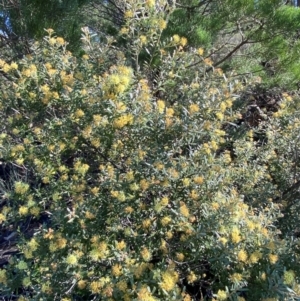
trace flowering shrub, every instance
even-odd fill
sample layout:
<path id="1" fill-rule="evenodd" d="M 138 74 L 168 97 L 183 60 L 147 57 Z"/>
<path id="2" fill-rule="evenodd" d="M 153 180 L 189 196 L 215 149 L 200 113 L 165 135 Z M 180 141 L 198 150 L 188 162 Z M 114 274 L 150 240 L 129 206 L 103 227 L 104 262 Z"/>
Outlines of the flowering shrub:
<path id="1" fill-rule="evenodd" d="M 273 114 L 266 112 L 255 129 L 246 123 L 238 124 L 246 107 L 236 102 L 244 87 L 240 82 L 219 70 L 211 68 L 213 63 L 205 54 L 205 49 L 187 49 L 187 38 L 174 35 L 170 41 L 160 42 L 160 35 L 166 25 L 167 13 L 156 10 L 155 1 L 138 2 L 128 0 L 127 23 L 120 32 L 132 46 L 125 51 L 116 48 L 110 39 L 102 46 L 91 44 L 88 31 L 82 35 L 87 54 L 77 59 L 66 49 L 67 43 L 49 29 L 44 41 L 32 45 L 32 55 L 11 63 L 0 61 L 0 67 L 6 76 L 1 85 L 1 108 L 2 128 L 0 150 L 3 163 L 10 166 L 9 180 L 2 181 L 2 200 L 0 218 L 2 228 L 18 229 L 18 246 L 20 253 L 10 258 L 8 263 L 0 270 L 0 289 L 3 296 L 18 294 L 21 300 L 127 300 L 198 300 L 202 299 L 227 300 L 292 300 L 300 294 L 297 238 L 293 235 L 295 228 L 293 222 L 297 216 L 295 191 L 290 188 L 297 184 L 298 170 L 296 151 L 298 144 L 299 120 L 296 102 L 287 94 L 283 95 L 279 110 Z M 159 61 L 159 71 L 154 80 L 150 71 L 152 57 Z M 28 234 L 23 227 L 31 221 L 36 221 L 37 226 Z M 144 65 L 139 63 L 139 55 L 145 51 L 150 54 Z M 282 219 L 283 213 L 290 217 L 291 223 L 288 227 Z M 294 192 L 293 198 L 286 192 Z"/>

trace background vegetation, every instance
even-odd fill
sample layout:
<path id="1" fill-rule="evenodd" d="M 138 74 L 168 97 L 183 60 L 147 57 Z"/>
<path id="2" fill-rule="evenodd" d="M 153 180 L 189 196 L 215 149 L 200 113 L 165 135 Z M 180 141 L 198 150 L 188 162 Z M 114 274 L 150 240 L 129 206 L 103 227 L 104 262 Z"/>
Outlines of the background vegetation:
<path id="1" fill-rule="evenodd" d="M 142 301 L 165 300 L 269 300 L 296 300 L 300 299 L 299 236 L 299 99 L 297 89 L 299 78 L 298 36 L 299 10 L 279 1 L 174 1 L 159 0 L 123 1 L 52 1 L 45 5 L 39 1 L 3 1 L 0 95 L 1 132 L 0 137 L 0 207 L 1 247 L 0 290 L 2 298 L 22 300 L 136 300 Z"/>

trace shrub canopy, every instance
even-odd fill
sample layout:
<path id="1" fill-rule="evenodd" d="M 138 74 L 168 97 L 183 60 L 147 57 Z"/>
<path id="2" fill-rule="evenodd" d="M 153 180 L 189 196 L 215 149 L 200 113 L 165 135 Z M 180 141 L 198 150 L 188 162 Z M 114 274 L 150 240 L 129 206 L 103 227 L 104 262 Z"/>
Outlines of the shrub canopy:
<path id="1" fill-rule="evenodd" d="M 85 29 L 82 36 L 86 54 L 78 58 L 66 49 L 67 43 L 49 28 L 43 41 L 31 45 L 32 54 L 16 62 L 0 61 L 1 70 L 6 77 L 1 82 L 0 102 L 1 114 L 0 156 L 5 173 L 1 182 L 1 226 L 8 240 L 17 239 L 18 251 L 0 270 L 0 288 L 2 296 L 18 295 L 20 300 L 201 300 L 293 300 L 300 295 L 299 272 L 299 254 L 297 231 L 299 188 L 298 156 L 300 123 L 297 97 L 273 90 L 272 103 L 254 101 L 249 91 L 260 84 L 260 77 L 249 77 L 245 86 L 234 73 L 226 74 L 214 67 L 204 48 L 188 48 L 188 38 L 175 34 L 167 40 L 161 40 L 162 31 L 166 28 L 168 14 L 163 10 L 159 15 L 154 8 L 155 1 L 148 0 L 142 7 L 128 0 L 127 25 L 120 32 L 130 43 L 126 52 L 119 49 L 111 37 L 99 44 L 92 42 L 89 32 Z M 160 63 L 155 75 L 148 64 L 140 64 L 140 55 L 145 52 Z"/>

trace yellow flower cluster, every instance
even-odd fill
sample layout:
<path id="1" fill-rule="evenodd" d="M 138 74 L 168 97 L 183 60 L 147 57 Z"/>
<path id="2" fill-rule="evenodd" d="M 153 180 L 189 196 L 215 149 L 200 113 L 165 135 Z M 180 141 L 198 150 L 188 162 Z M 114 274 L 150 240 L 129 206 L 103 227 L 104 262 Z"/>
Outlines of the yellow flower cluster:
<path id="1" fill-rule="evenodd" d="M 86 174 L 89 169 L 89 165 L 87 164 L 85 164 L 80 161 L 76 161 L 74 165 L 74 170 L 79 174 L 84 176 Z"/>
<path id="2" fill-rule="evenodd" d="M 105 259 L 109 254 L 108 246 L 106 242 L 100 241 L 102 242 L 98 242 L 98 238 L 97 237 L 93 237 L 91 240 L 92 242 L 92 249 L 89 254 L 92 259 L 92 260 L 97 261 L 101 259 Z"/>
<path id="3" fill-rule="evenodd" d="M 128 89 L 132 79 L 132 75 L 133 73 L 132 69 L 122 65 L 120 66 L 114 66 L 110 69 L 112 70 L 112 74 L 104 76 L 105 81 L 103 86 L 103 90 L 107 93 L 107 97 L 109 97 L 113 99 L 115 94 L 120 94 L 124 93 L 126 89 Z"/>
<path id="4" fill-rule="evenodd" d="M 22 195 L 27 193 L 29 189 L 29 184 L 18 181 L 16 181 L 14 187 L 15 185 L 15 190 L 14 188 L 15 193 Z"/>
<path id="5" fill-rule="evenodd" d="M 184 47 L 185 46 L 187 45 L 187 38 L 183 37 L 178 36 L 180 35 L 175 34 L 175 36 L 174 34 L 172 38 L 173 42 L 177 45 L 180 45 Z"/>
<path id="6" fill-rule="evenodd" d="M 190 215 L 189 210 L 185 203 L 184 202 L 180 202 L 180 206 L 179 210 L 182 215 L 186 217 L 188 217 Z"/>
<path id="7" fill-rule="evenodd" d="M 178 283 L 179 276 L 177 272 L 172 270 L 168 270 L 164 272 L 163 271 L 162 276 L 161 274 L 162 280 L 160 284 L 159 284 L 162 289 L 168 292 L 173 290 L 175 288 L 177 281 Z"/>
<path id="8" fill-rule="evenodd" d="M 139 290 L 137 294 L 137 300 L 140 301 L 156 301 L 157 299 L 152 296 L 150 289 L 146 286 L 142 286 Z"/>
<path id="9" fill-rule="evenodd" d="M 119 264 L 114 264 L 111 269 L 111 272 L 113 276 L 117 277 L 121 276 L 123 272 L 122 271 L 122 266 Z"/>
<path id="10" fill-rule="evenodd" d="M 9 71 L 17 70 L 18 68 L 18 64 L 14 62 L 13 62 L 10 64 L 7 63 L 1 59 L 0 60 L 0 70 L 1 70 L 6 73 L 11 72 Z"/>
<path id="11" fill-rule="evenodd" d="M 162 100 L 158 100 L 157 103 L 157 109 L 160 114 L 163 114 L 165 109 L 165 102 Z"/>
<path id="12" fill-rule="evenodd" d="M 67 239 L 63 238 L 61 234 L 59 233 L 57 233 L 54 238 L 50 243 L 49 245 L 49 249 L 51 253 L 55 252 L 56 250 L 63 249 L 66 247 L 67 243 Z"/>
<path id="13" fill-rule="evenodd" d="M 69 265 L 76 265 L 78 261 L 77 256 L 74 254 L 70 254 L 66 259 L 66 263 Z"/>
<path id="14" fill-rule="evenodd" d="M 115 128 L 120 129 L 126 126 L 127 125 L 129 125 L 133 123 L 133 115 L 131 114 L 125 114 L 119 117 L 114 120 L 113 125 Z"/>
<path id="15" fill-rule="evenodd" d="M 141 253 L 141 255 L 143 259 L 143 260 L 147 262 L 151 260 L 152 256 L 152 255 L 148 248 L 144 247 L 143 247 L 140 253 Z"/>
<path id="16" fill-rule="evenodd" d="M 242 238 L 241 239 L 240 230 L 239 232 L 238 228 L 233 228 L 231 234 L 231 241 L 236 244 L 240 242 Z"/>
<path id="17" fill-rule="evenodd" d="M 222 290 L 218 290 L 217 295 L 217 300 L 218 300 L 222 301 L 227 300 L 227 295 L 226 291 Z"/>

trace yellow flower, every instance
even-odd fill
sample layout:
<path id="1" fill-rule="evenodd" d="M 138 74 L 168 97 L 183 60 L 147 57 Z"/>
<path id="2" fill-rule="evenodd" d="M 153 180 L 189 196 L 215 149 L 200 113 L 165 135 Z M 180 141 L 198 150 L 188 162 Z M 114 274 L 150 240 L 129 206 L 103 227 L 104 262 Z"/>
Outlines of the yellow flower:
<path id="1" fill-rule="evenodd" d="M 253 221 L 249 220 L 245 223 L 247 224 L 247 229 L 248 227 L 249 231 L 252 231 L 250 232 L 254 231 L 255 227 L 255 223 Z"/>
<path id="2" fill-rule="evenodd" d="M 206 58 L 205 60 L 204 58 L 204 63 L 207 65 L 212 66 L 213 64 L 212 60 L 210 58 Z"/>
<path id="3" fill-rule="evenodd" d="M 226 102 L 227 107 L 230 107 L 228 108 L 232 107 L 233 101 L 232 103 L 232 99 L 228 99 L 224 102 Z"/>
<path id="4" fill-rule="evenodd" d="M 157 103 L 157 108 L 159 113 L 162 114 L 164 112 L 165 108 L 165 102 L 162 100 L 158 100 Z"/>
<path id="5" fill-rule="evenodd" d="M 186 217 L 190 216 L 189 215 L 189 210 L 186 205 L 186 203 L 185 205 L 182 201 L 181 204 L 181 205 L 179 209 L 181 214 Z"/>
<path id="6" fill-rule="evenodd" d="M 146 6 L 150 7 L 151 8 L 155 6 L 155 0 L 146 0 Z"/>
<path id="7" fill-rule="evenodd" d="M 81 280 L 78 281 L 77 285 L 79 289 L 84 289 L 86 286 L 86 281 L 81 279 Z"/>
<path id="8" fill-rule="evenodd" d="M 149 262 L 152 257 L 151 252 L 145 247 L 144 246 L 141 252 L 140 252 L 143 259 L 143 260 Z"/>
<path id="9" fill-rule="evenodd" d="M 163 226 L 167 226 L 172 220 L 172 218 L 168 216 L 166 216 L 161 219 L 161 223 Z"/>
<path id="10" fill-rule="evenodd" d="M 167 231 L 166 234 L 166 239 L 171 239 L 173 237 L 173 233 L 171 231 Z"/>
<path id="11" fill-rule="evenodd" d="M 241 240 L 241 238 L 239 230 L 237 228 L 233 228 L 232 232 L 231 233 L 231 241 L 234 243 L 239 243 Z"/>
<path id="12" fill-rule="evenodd" d="M 144 35 L 142 35 L 139 37 L 141 44 L 146 44 L 147 42 L 147 37 Z"/>
<path id="13" fill-rule="evenodd" d="M 175 271 L 169 270 L 162 273 L 162 282 L 159 284 L 161 288 L 168 292 L 173 290 L 175 287 L 179 277 L 178 278 L 178 273 Z"/>
<path id="14" fill-rule="evenodd" d="M 192 301 L 192 299 L 190 295 L 184 292 L 184 293 L 181 294 L 183 298 L 182 301 Z"/>
<path id="15" fill-rule="evenodd" d="M 16 181 L 14 187 L 15 185 L 15 193 L 20 194 L 21 194 L 21 195 L 26 193 L 29 189 L 29 185 L 26 183 L 22 183 L 24 182 Z"/>
<path id="16" fill-rule="evenodd" d="M 126 248 L 126 242 L 125 244 L 124 240 L 121 241 L 116 243 L 116 247 L 118 250 L 122 250 Z"/>
<path id="17" fill-rule="evenodd" d="M 190 184 L 190 179 L 188 178 L 184 178 L 182 181 L 182 182 L 185 187 L 188 187 Z"/>
<path id="18" fill-rule="evenodd" d="M 93 120 L 95 125 L 98 126 L 99 126 L 101 121 L 102 117 L 101 115 L 93 115 Z"/>
<path id="19" fill-rule="evenodd" d="M 18 64 L 14 62 L 12 62 L 10 66 L 12 68 L 10 69 L 17 70 L 18 68 Z"/>
<path id="20" fill-rule="evenodd" d="M 181 262 L 183 261 L 185 257 L 183 253 L 176 253 L 176 259 Z"/>
<path id="21" fill-rule="evenodd" d="M 2 69 L 3 71 L 3 72 L 7 73 L 11 70 L 11 66 L 10 65 L 5 63 Z"/>
<path id="22" fill-rule="evenodd" d="M 57 248 L 61 249 L 65 248 L 67 244 L 67 240 L 65 238 L 59 237 L 58 237 L 55 243 L 57 247 Z"/>
<path id="23" fill-rule="evenodd" d="M 218 290 L 217 296 L 217 300 L 218 300 L 222 301 L 227 299 L 227 295 L 226 291 L 222 290 Z"/>
<path id="24" fill-rule="evenodd" d="M 176 34 L 174 35 L 173 36 L 173 40 L 175 44 L 179 44 L 180 42 L 180 36 Z"/>
<path id="25" fill-rule="evenodd" d="M 173 117 L 174 114 L 174 110 L 171 108 L 167 108 L 166 111 L 166 116 L 169 117 Z"/>
<path id="26" fill-rule="evenodd" d="M 124 210 L 125 213 L 131 214 L 134 210 L 131 206 L 127 206 Z"/>
<path id="27" fill-rule="evenodd" d="M 117 277 L 121 276 L 123 272 L 122 271 L 122 266 L 120 264 L 116 264 L 112 266 L 112 275 L 116 277 Z"/>
<path id="28" fill-rule="evenodd" d="M 246 251 L 242 249 L 242 250 L 239 251 L 237 255 L 238 260 L 242 262 L 246 262 L 248 257 L 248 256 Z"/>
<path id="29" fill-rule="evenodd" d="M 274 254 L 270 254 L 268 255 L 269 259 L 269 260 L 271 264 L 275 264 L 278 260 L 278 255 Z"/>
<path id="30" fill-rule="evenodd" d="M 65 43 L 65 42 L 63 38 L 61 37 L 57 37 L 56 39 L 56 43 L 60 45 L 66 44 Z"/>
<path id="31" fill-rule="evenodd" d="M 0 224 L 5 221 L 6 221 L 6 218 L 4 214 L 0 213 Z"/>
<path id="32" fill-rule="evenodd" d="M 66 259 L 66 263 L 69 265 L 76 265 L 78 261 L 76 256 L 74 254 L 70 254 Z"/>
<path id="33" fill-rule="evenodd" d="M 31 208 L 30 209 L 30 214 L 31 214 L 36 217 L 39 216 L 40 212 L 40 208 L 36 206 L 35 206 Z"/>
<path id="34" fill-rule="evenodd" d="M 192 190 L 190 194 L 189 193 L 190 198 L 194 200 L 198 199 L 199 195 L 198 194 L 195 190 Z"/>
<path id="35" fill-rule="evenodd" d="M 74 166 L 74 170 L 81 175 L 85 175 L 86 173 L 89 169 L 89 165 L 87 164 L 82 163 L 81 161 L 76 161 L 78 162 L 75 162 Z"/>
<path id="36" fill-rule="evenodd" d="M 129 28 L 127 27 L 122 27 L 120 31 L 120 33 L 125 35 L 126 34 L 129 32 Z"/>
<path id="37" fill-rule="evenodd" d="M 167 26 L 167 22 L 165 20 L 161 19 L 158 21 L 158 25 L 160 30 L 164 30 Z"/>
<path id="38" fill-rule="evenodd" d="M 131 10 L 126 10 L 124 14 L 124 17 L 127 18 L 132 18 L 134 16 L 134 12 Z"/>
<path id="39" fill-rule="evenodd" d="M 147 180 L 143 179 L 142 179 L 139 184 L 140 184 L 141 189 L 144 191 L 148 189 L 149 188 L 149 184 Z"/>
<path id="40" fill-rule="evenodd" d="M 188 274 L 187 278 L 189 285 L 190 283 L 194 283 L 197 279 L 197 277 L 193 271 L 191 271 L 189 275 Z"/>
<path id="41" fill-rule="evenodd" d="M 39 245 L 37 241 L 36 241 L 34 238 L 30 240 L 27 245 L 28 245 L 30 251 L 36 251 Z"/>
<path id="42" fill-rule="evenodd" d="M 223 160 L 225 164 L 228 164 L 232 161 L 230 153 L 227 151 L 225 151 L 223 155 Z"/>
<path id="43" fill-rule="evenodd" d="M 29 210 L 28 211 L 28 207 L 24 206 L 20 206 L 19 209 L 19 213 L 22 217 L 22 215 L 27 215 Z"/>
<path id="44" fill-rule="evenodd" d="M 110 285 L 106 286 L 103 290 L 103 295 L 107 297 L 111 297 L 113 293 L 114 290 L 113 289 L 112 285 Z M 108 299 L 108 301 L 112 301 L 112 299 Z"/>
<path id="45" fill-rule="evenodd" d="M 195 184 L 201 185 L 203 183 L 204 179 L 202 176 L 196 176 L 196 178 L 195 176 L 193 180 Z"/>
<path id="46" fill-rule="evenodd" d="M 221 112 L 217 112 L 216 115 L 217 119 L 221 120 L 222 121 L 224 117 L 224 114 Z"/>
<path id="47" fill-rule="evenodd" d="M 49 228 L 47 233 L 46 234 L 45 233 L 43 237 L 50 240 L 54 238 L 54 235 L 53 234 L 54 230 L 50 228 Z"/>
<path id="48" fill-rule="evenodd" d="M 94 294 L 98 294 L 100 292 L 101 288 L 101 283 L 100 285 L 99 281 L 92 281 L 90 284 L 90 288 L 92 293 Z"/>
<path id="49" fill-rule="evenodd" d="M 225 111 L 227 107 L 226 103 L 225 102 L 221 102 L 220 104 L 220 108 L 221 112 L 225 112 Z"/>
<path id="50" fill-rule="evenodd" d="M 198 105 L 196 104 L 191 104 L 189 107 L 189 113 L 192 115 L 195 113 L 199 112 L 200 109 Z"/>
<path id="51" fill-rule="evenodd" d="M 230 276 L 230 280 L 233 282 L 240 282 L 243 278 L 242 274 L 238 273 L 235 273 Z"/>
<path id="52" fill-rule="evenodd" d="M 197 52 L 201 57 L 203 55 L 204 51 L 204 49 L 202 48 L 198 48 Z"/>
<path id="53" fill-rule="evenodd" d="M 137 294 L 138 296 L 137 301 L 156 301 L 156 298 L 153 297 L 150 291 L 147 286 L 142 286 L 139 290 Z"/>
<path id="54" fill-rule="evenodd" d="M 94 219 L 95 217 L 96 216 L 92 213 L 88 211 L 85 213 L 85 217 L 88 219 Z"/>
<path id="55" fill-rule="evenodd" d="M 120 129 L 127 125 L 128 124 L 132 124 L 133 120 L 133 115 L 129 114 L 125 114 L 127 115 L 123 115 L 114 120 L 113 125 L 115 128 Z"/>
<path id="56" fill-rule="evenodd" d="M 262 256 L 262 253 L 258 252 L 260 251 L 255 251 L 255 252 L 251 254 L 249 258 L 249 262 L 253 264 L 257 263 Z"/>
<path id="57" fill-rule="evenodd" d="M 224 246 L 226 244 L 228 240 L 224 237 L 220 237 L 219 240 Z"/>
<path id="58" fill-rule="evenodd" d="M 145 218 L 142 222 L 142 225 L 143 229 L 148 229 L 151 225 L 152 223 L 150 219 L 148 218 L 146 220 Z"/>
<path id="59" fill-rule="evenodd" d="M 46 94 L 46 93 L 50 91 L 50 89 L 48 85 L 46 84 L 42 86 L 41 87 L 42 92 Z"/>
<path id="60" fill-rule="evenodd" d="M 86 114 L 82 111 L 84 110 L 78 109 L 77 109 L 74 114 L 76 116 L 74 117 L 80 118 L 84 116 Z"/>
<path id="61" fill-rule="evenodd" d="M 185 45 L 186 47 L 188 40 L 187 42 L 187 38 L 183 37 L 181 37 L 180 41 L 180 45 L 184 47 Z"/>

